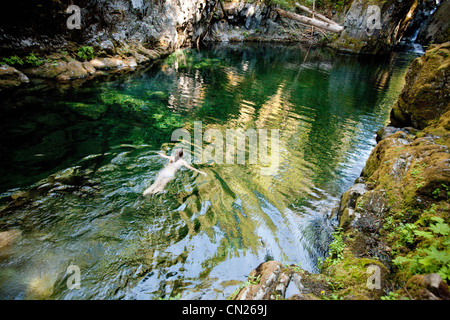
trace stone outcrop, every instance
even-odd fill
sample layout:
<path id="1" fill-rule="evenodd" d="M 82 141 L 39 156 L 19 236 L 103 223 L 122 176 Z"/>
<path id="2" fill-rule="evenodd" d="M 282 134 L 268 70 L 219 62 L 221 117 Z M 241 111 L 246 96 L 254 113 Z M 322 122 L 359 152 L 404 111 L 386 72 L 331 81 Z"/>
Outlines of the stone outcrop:
<path id="1" fill-rule="evenodd" d="M 17 229 L 11 229 L 9 230 L 0 232 L 0 261 L 5 258 L 7 258 L 9 254 L 9 249 L 12 243 L 18 239 L 21 235 L 22 234 L 21 230 Z"/>
<path id="2" fill-rule="evenodd" d="M 421 275 L 416 275 L 410 278 L 406 283 L 404 288 L 400 289 L 400 292 L 404 295 L 420 300 L 450 300 L 450 294 L 448 286 L 446 282 L 442 280 L 441 276 L 435 272 L 431 274 Z"/>
<path id="3" fill-rule="evenodd" d="M 224 2 L 222 6 L 219 6 L 213 18 L 209 27 L 209 31 L 205 38 L 206 41 L 223 42 L 295 42 L 304 40 L 305 32 L 309 33 L 311 28 L 291 19 L 281 17 L 277 12 L 275 6 L 268 5 L 264 2 L 252 2 L 241 0 L 237 2 Z"/>
<path id="4" fill-rule="evenodd" d="M 413 61 L 409 70 L 406 76 L 406 84 L 401 93 L 397 103 L 393 107 L 391 115 L 391 123 L 395 126 L 400 127 L 411 126 L 421 130 L 450 109 L 450 92 L 447 87 L 450 82 L 450 41 L 439 45 L 431 46 L 423 56 Z"/>
<path id="5" fill-rule="evenodd" d="M 406 0 L 399 2 L 397 0 L 379 1 L 353 0 L 348 5 L 341 16 L 343 17 L 341 23 L 345 29 L 331 44 L 332 47 L 347 52 L 367 54 L 387 54 L 399 43 L 417 7 L 417 0 Z"/>
<path id="6" fill-rule="evenodd" d="M 154 2 L 138 0 L 102 1 L 85 0 L 77 4 L 80 8 L 81 22 L 80 29 L 67 29 L 66 21 L 70 15 L 64 12 L 73 2 L 61 1 L 39 5 L 33 2 L 12 5 L 4 19 L 0 19 L 0 48 L 3 57 L 16 55 L 24 57 L 31 52 L 39 54 L 42 63 L 38 65 L 25 64 L 15 67 L 28 76 L 63 81 L 90 77 L 96 73 L 101 74 L 106 70 L 131 70 L 144 63 L 153 61 L 181 47 L 191 43 L 200 35 L 193 30 L 200 28 L 211 11 L 211 4 L 205 0 L 173 1 L 158 1 Z M 26 78 L 21 73 L 13 72 L 7 75 L 5 70 L 0 79 L 0 87 L 5 88 L 18 86 L 20 82 L 26 82 Z M 78 55 L 78 51 L 81 46 L 92 47 L 95 58 L 84 62 Z M 2 68 L 12 70 L 8 65 Z M 28 10 L 21 10 L 25 6 Z"/>
<path id="7" fill-rule="evenodd" d="M 289 280 L 289 276 L 281 272 L 282 268 L 281 263 L 274 261 L 270 261 L 261 264 L 254 270 L 250 273 L 249 277 L 250 281 L 248 286 L 246 286 L 237 293 L 235 300 L 255 300 L 270 299 L 270 295 L 277 291 L 280 293 L 284 291 L 288 284 Z"/>
<path id="8" fill-rule="evenodd" d="M 420 28 L 419 32 L 417 36 L 417 42 L 423 45 L 436 44 L 445 42 L 450 41 L 450 20 L 448 16 L 450 9 L 450 1 L 442 1 L 440 6 L 436 10 L 426 21 Z"/>
<path id="9" fill-rule="evenodd" d="M 57 51 L 54 49 L 65 49 L 73 43 L 79 43 L 92 46 L 100 52 L 113 55 L 122 48 L 140 44 L 147 48 L 160 46 L 174 49 L 183 45 L 187 39 L 193 35 L 192 25 L 202 19 L 202 12 L 205 8 L 206 0 L 173 1 L 169 0 L 155 1 L 129 0 L 107 1 L 82 0 L 75 4 L 79 7 L 81 20 L 80 29 L 68 29 L 67 20 L 70 15 L 65 11 L 74 1 L 63 0 L 47 3 L 37 3 L 33 1 L 26 1 L 18 3 L 12 3 L 8 10 L 3 10 L 0 26 L 0 47 L 3 51 L 22 50 Z"/>
<path id="10" fill-rule="evenodd" d="M 230 298 L 234 300 L 278 300 L 282 299 L 295 300 L 318 300 L 320 296 L 329 296 L 331 292 L 326 282 L 326 278 L 310 273 L 296 266 L 283 265 L 279 262 L 275 261 L 267 261 L 259 265 L 256 269 L 251 272 L 245 285 L 234 292 Z"/>

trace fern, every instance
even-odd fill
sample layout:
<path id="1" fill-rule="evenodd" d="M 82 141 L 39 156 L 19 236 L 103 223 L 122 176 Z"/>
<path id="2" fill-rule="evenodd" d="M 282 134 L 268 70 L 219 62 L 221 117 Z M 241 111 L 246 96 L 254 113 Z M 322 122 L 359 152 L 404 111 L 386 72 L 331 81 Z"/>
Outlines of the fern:
<path id="1" fill-rule="evenodd" d="M 34 53 L 30 53 L 29 55 L 25 57 L 25 62 L 31 65 L 36 67 L 42 65 L 43 63 L 42 59 L 38 58 Z"/>
<path id="2" fill-rule="evenodd" d="M 24 61 L 19 57 L 15 55 L 14 56 L 6 57 L 2 59 L 2 62 L 7 64 L 11 66 L 18 65 L 23 65 L 24 63 Z"/>
<path id="3" fill-rule="evenodd" d="M 417 236 L 422 237 L 426 239 L 431 239 L 433 236 L 434 235 L 430 232 L 426 231 L 414 230 L 414 234 Z"/>
<path id="4" fill-rule="evenodd" d="M 83 46 L 78 48 L 78 57 L 83 60 L 89 60 L 93 58 L 94 56 L 94 49 L 90 46 Z"/>
<path id="5" fill-rule="evenodd" d="M 430 228 L 435 234 L 436 234 L 445 235 L 443 236 L 449 235 L 450 231 L 450 227 L 448 224 L 444 223 L 436 223 L 435 225 L 431 225 Z"/>
<path id="6" fill-rule="evenodd" d="M 413 274 L 420 273 L 437 273 L 444 279 L 450 279 L 450 236 L 450 227 L 442 218 L 434 216 L 429 218 L 436 223 L 430 224 L 427 230 L 417 230 L 414 228 L 409 227 L 408 229 L 412 230 L 412 238 L 407 237 L 407 240 L 414 242 L 414 236 L 422 237 L 428 241 L 421 244 L 423 245 L 427 245 L 427 247 L 418 248 L 407 256 L 397 256 L 393 261 L 394 264 Z"/>

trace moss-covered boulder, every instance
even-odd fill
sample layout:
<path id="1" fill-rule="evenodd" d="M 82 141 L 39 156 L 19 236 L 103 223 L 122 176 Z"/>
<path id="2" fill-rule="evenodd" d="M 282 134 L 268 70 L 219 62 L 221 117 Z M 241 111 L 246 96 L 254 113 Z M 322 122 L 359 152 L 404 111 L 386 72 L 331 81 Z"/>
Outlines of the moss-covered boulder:
<path id="1" fill-rule="evenodd" d="M 450 109 L 450 41 L 439 45 L 434 45 L 429 48 L 424 55 L 413 61 L 406 75 L 406 83 L 397 102 L 393 108 L 391 114 L 391 124 L 398 127 L 412 126 L 421 130 L 435 121 L 442 115 Z"/>
<path id="2" fill-rule="evenodd" d="M 93 73 L 92 67 L 85 63 L 73 59 L 68 61 L 63 60 L 51 61 L 47 61 L 39 66 L 29 67 L 23 70 L 24 73 L 31 77 L 35 77 L 48 79 L 52 79 L 60 81 L 65 81 L 75 79 L 85 78 Z"/>
<path id="3" fill-rule="evenodd" d="M 436 273 L 421 275 L 416 275 L 410 278 L 402 289 L 397 292 L 402 295 L 407 296 L 411 299 L 418 300 L 450 300 L 450 295 L 449 291 L 448 286 L 442 279 L 440 275 Z"/>

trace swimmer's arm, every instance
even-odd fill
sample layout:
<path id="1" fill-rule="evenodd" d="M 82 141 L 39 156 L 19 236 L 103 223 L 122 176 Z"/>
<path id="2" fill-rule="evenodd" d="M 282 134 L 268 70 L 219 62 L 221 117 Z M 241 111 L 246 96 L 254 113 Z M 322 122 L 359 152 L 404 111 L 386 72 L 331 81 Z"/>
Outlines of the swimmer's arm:
<path id="1" fill-rule="evenodd" d="M 184 163 L 183 165 L 187 168 L 191 170 L 200 173 L 198 174 L 202 174 L 206 176 L 208 175 L 204 172 L 196 169 L 189 165 L 190 164 Z"/>
<path id="2" fill-rule="evenodd" d="M 165 155 L 161 153 L 157 152 L 157 154 L 164 158 L 166 158 L 170 160 L 172 160 L 173 157 Z"/>

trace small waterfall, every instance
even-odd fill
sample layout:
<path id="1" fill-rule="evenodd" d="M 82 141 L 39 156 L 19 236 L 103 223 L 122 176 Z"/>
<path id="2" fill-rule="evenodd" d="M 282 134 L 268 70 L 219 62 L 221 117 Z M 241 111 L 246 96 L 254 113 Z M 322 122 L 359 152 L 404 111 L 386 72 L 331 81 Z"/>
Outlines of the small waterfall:
<path id="1" fill-rule="evenodd" d="M 414 53 L 422 55 L 425 51 L 420 43 L 417 42 L 417 38 L 421 30 L 427 23 L 439 6 L 441 1 L 442 0 L 435 0 L 432 8 L 426 8 L 426 4 L 424 1 L 422 7 L 418 9 L 420 11 L 416 15 L 408 29 L 405 33 L 405 38 L 401 42 L 401 47 L 408 51 L 412 51 Z"/>
<path id="2" fill-rule="evenodd" d="M 420 44 L 416 42 L 417 38 L 418 35 L 420 31 L 420 27 L 414 31 L 414 33 L 409 39 L 408 43 L 406 44 L 407 48 L 411 48 L 411 50 L 415 53 L 422 55 L 425 52 L 421 44 Z"/>

